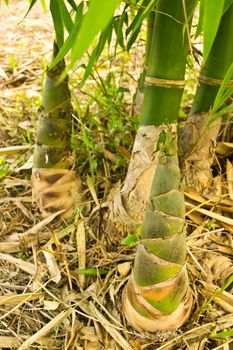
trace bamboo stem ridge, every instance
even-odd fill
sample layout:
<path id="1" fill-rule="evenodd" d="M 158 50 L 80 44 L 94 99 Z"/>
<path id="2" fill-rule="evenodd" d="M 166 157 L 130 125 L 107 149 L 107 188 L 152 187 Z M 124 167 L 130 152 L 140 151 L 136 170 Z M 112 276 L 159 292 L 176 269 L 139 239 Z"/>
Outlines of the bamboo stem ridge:
<path id="1" fill-rule="evenodd" d="M 40 113 L 37 126 L 36 141 L 33 158 L 32 184 L 33 190 L 33 198 L 37 203 L 44 217 L 55 211 L 65 209 L 65 214 L 62 216 L 68 216 L 72 213 L 71 209 L 77 199 L 77 194 L 80 190 L 81 181 L 77 178 L 75 171 L 71 169 L 73 165 L 74 160 L 71 154 L 71 150 L 70 146 L 71 140 L 71 110 L 72 110 L 67 76 L 61 81 L 61 76 L 65 69 L 65 63 L 63 59 L 51 70 L 47 69 L 43 94 L 42 106 L 39 111 Z M 53 58 L 58 54 L 58 48 L 54 42 Z"/>
<path id="2" fill-rule="evenodd" d="M 123 308 L 127 318 L 132 325 L 137 329 L 152 332 L 158 330 L 174 330 L 181 326 L 188 318 L 192 305 L 192 296 L 189 288 L 187 271 L 185 265 L 186 253 L 185 240 L 186 238 L 184 220 L 185 216 L 184 196 L 181 184 L 181 177 L 178 163 L 177 152 L 177 147 L 176 124 L 164 126 L 164 131 L 161 132 L 158 143 L 160 149 L 158 164 L 153 181 L 150 194 L 150 199 L 147 206 L 142 226 L 141 241 L 137 249 L 133 273 L 123 293 Z"/>

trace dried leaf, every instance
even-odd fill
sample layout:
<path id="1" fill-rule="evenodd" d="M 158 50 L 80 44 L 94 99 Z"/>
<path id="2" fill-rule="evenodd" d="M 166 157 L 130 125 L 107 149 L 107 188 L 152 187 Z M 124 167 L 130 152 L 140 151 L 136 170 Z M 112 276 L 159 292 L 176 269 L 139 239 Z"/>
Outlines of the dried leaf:
<path id="1" fill-rule="evenodd" d="M 211 252 L 211 253 L 207 255 L 206 259 L 204 262 L 204 268 L 208 277 L 207 281 L 210 282 L 218 281 L 220 286 L 223 286 L 227 279 L 232 273 L 233 275 L 233 265 L 232 261 L 228 258 L 222 255 Z"/>
<path id="2" fill-rule="evenodd" d="M 49 322 L 42 328 L 23 343 L 18 349 L 19 350 L 25 350 L 29 348 L 30 348 L 30 346 L 37 342 L 43 337 L 47 335 L 51 330 L 54 330 L 57 325 L 58 324 L 67 318 L 70 314 L 72 310 L 73 309 L 69 309 L 64 311 L 63 311 L 53 319 Z"/>
<path id="3" fill-rule="evenodd" d="M 22 212 L 30 221 L 34 222 L 34 218 L 30 211 L 22 204 L 22 202 L 17 200 L 17 198 L 15 198 L 14 202 L 15 204 Z"/>
<path id="4" fill-rule="evenodd" d="M 8 262 L 13 264 L 27 273 L 33 276 L 34 276 L 37 274 L 38 270 L 38 268 L 33 264 L 29 262 L 25 261 L 21 260 L 23 259 L 16 258 L 10 255 L 6 254 L 0 253 L 0 259 L 1 259 Z"/>
<path id="5" fill-rule="evenodd" d="M 116 147 L 123 157 L 128 161 L 130 161 L 131 155 L 131 153 L 125 148 L 119 145 L 116 145 Z"/>
<path id="6" fill-rule="evenodd" d="M 211 332 L 218 332 L 218 331 L 232 327 L 233 324 L 233 320 L 232 315 L 225 315 L 227 316 L 219 317 L 217 321 L 217 322 L 204 323 L 203 325 L 197 326 L 192 328 L 192 329 L 185 332 L 180 335 L 173 337 L 173 339 L 158 347 L 157 350 L 164 350 L 171 349 L 171 346 L 174 345 L 177 347 L 177 345 L 182 343 L 182 345 L 185 340 L 185 342 L 192 341 L 200 341 L 200 339 L 204 339 L 207 336 L 211 334 Z"/>
<path id="7" fill-rule="evenodd" d="M 4 79 L 4 80 L 8 80 L 8 77 L 4 69 L 0 67 L 0 77 Z"/>
<path id="8" fill-rule="evenodd" d="M 125 277 L 126 276 L 127 276 L 131 269 L 131 263 L 129 262 L 123 262 L 125 263 L 118 264 L 117 267 L 119 273 L 121 278 Z"/>
<path id="9" fill-rule="evenodd" d="M 90 342 L 88 341 L 85 348 L 87 350 L 101 350 L 103 347 L 100 342 L 96 341 L 92 341 Z"/>
<path id="10" fill-rule="evenodd" d="M 16 234 L 10 235 L 7 239 L 7 241 L 17 241 L 24 240 L 25 243 L 27 243 L 27 240 L 31 242 L 31 235 L 37 235 L 40 230 L 47 225 L 59 215 L 65 211 L 63 210 L 61 210 L 57 212 L 50 215 L 41 221 L 37 224 L 32 227 L 25 232 L 21 234 Z M 50 233 L 49 234 L 50 236 Z"/>
<path id="11" fill-rule="evenodd" d="M 92 178 L 89 176 L 87 176 L 87 178 L 86 183 L 89 189 L 93 199 L 94 200 L 96 205 L 98 206 L 96 207 L 100 207 L 100 204 L 98 199 L 97 196 L 93 183 Z"/>
<path id="12" fill-rule="evenodd" d="M 193 204 L 186 202 L 185 201 L 185 205 L 188 207 L 194 208 L 191 210 L 197 211 L 216 220 L 227 224 L 233 226 L 233 219 L 230 218 L 219 214 L 208 210 L 197 207 L 196 208 Z"/>
<path id="13" fill-rule="evenodd" d="M 203 284 L 205 288 L 204 290 L 207 294 L 208 296 L 212 298 L 215 303 L 217 304 L 227 312 L 232 313 L 233 311 L 233 295 L 225 291 L 223 291 L 216 286 L 210 283 L 207 283 L 203 281 L 201 283 Z"/>
<path id="14" fill-rule="evenodd" d="M 81 221 L 77 228 L 76 234 L 77 250 L 78 254 L 78 258 L 79 270 L 84 270 L 86 266 L 86 239 L 84 222 L 82 221 Z M 85 274 L 79 274 L 79 281 L 82 288 L 84 287 L 85 281 Z"/>
<path id="15" fill-rule="evenodd" d="M 20 246 L 19 242 L 0 242 L 0 252 L 3 253 L 12 253 L 19 252 L 20 250 Z"/>
<path id="16" fill-rule="evenodd" d="M 233 165 L 228 159 L 227 161 L 226 173 L 227 179 L 227 183 L 229 194 L 230 199 L 232 199 L 233 201 Z"/>
<path id="17" fill-rule="evenodd" d="M 103 327 L 109 334 L 114 340 L 114 341 L 122 347 L 122 349 L 127 350 L 133 350 L 132 346 L 128 343 L 128 342 L 114 326 L 114 325 L 110 323 L 104 315 L 97 309 L 93 303 L 88 303 L 88 304 L 83 301 L 79 303 L 80 308 L 88 315 L 98 320 Z"/>
<path id="18" fill-rule="evenodd" d="M 219 142 L 217 145 L 216 149 L 216 153 L 220 154 L 218 155 L 226 156 L 230 155 L 233 151 L 233 143 L 225 142 Z"/>
<path id="19" fill-rule="evenodd" d="M 24 163 L 20 166 L 14 169 L 15 172 L 20 172 L 22 170 L 27 170 L 32 168 L 33 164 L 33 156 L 32 156 L 28 158 L 25 163 Z"/>
<path id="20" fill-rule="evenodd" d="M 57 263 L 56 260 L 52 247 L 52 245 L 47 245 L 42 251 L 45 257 L 47 265 L 51 280 L 56 283 L 58 283 L 61 279 L 61 274 Z M 47 248 L 48 250 L 45 249 Z"/>
<path id="21" fill-rule="evenodd" d="M 81 332 L 80 338 L 86 340 L 90 340 L 88 341 L 93 342 L 98 341 L 98 339 L 96 335 L 94 327 L 84 327 L 82 328 L 80 334 Z"/>
<path id="22" fill-rule="evenodd" d="M 106 158 L 110 160 L 112 163 L 117 163 L 119 159 L 118 158 L 116 155 L 105 148 L 103 148 L 103 152 Z"/>
<path id="23" fill-rule="evenodd" d="M 52 311 L 57 310 L 58 306 L 59 308 L 60 303 L 58 301 L 54 300 L 43 300 L 43 309 Z"/>
<path id="24" fill-rule="evenodd" d="M 29 337 L 25 337 L 25 335 L 17 335 L 17 337 L 9 336 L 0 336 L 0 348 L 5 348 L 7 343 L 7 348 L 14 348 L 18 349 L 21 343 L 20 339 L 26 340 L 24 339 Z M 56 341 L 50 338 L 46 337 L 42 337 L 38 342 L 38 344 L 45 347 L 49 349 L 51 349 L 54 347 L 56 347 Z"/>
<path id="25" fill-rule="evenodd" d="M 28 301 L 37 299 L 41 297 L 42 297 L 42 293 L 38 292 L 37 293 L 33 293 L 15 294 L 10 294 L 8 295 L 0 296 L 0 305 L 9 305 L 23 303 Z"/>
<path id="26" fill-rule="evenodd" d="M 3 155 L 15 154 L 19 154 L 23 151 L 25 151 L 31 149 L 31 146 L 9 146 L 11 147 L 0 148 L 0 153 L 1 157 Z"/>

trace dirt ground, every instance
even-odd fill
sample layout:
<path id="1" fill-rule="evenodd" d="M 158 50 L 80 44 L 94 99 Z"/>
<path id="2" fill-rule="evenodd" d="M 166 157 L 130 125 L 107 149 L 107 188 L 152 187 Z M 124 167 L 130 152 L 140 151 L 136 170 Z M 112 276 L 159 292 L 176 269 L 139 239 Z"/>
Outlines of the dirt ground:
<path id="1" fill-rule="evenodd" d="M 127 134 L 127 141 L 117 148 L 108 138 L 102 143 L 106 145 L 103 158 L 97 156 L 90 164 L 99 164 L 98 173 L 93 183 L 93 177 L 87 177 L 86 150 L 80 148 L 78 166 L 84 186 L 88 205 L 85 212 L 77 211 L 69 221 L 58 219 L 56 212 L 44 220 L 32 200 L 30 181 L 35 130 L 45 70 L 50 58 L 53 39 L 53 30 L 50 16 L 42 10 L 40 3 L 34 7 L 30 14 L 23 20 L 27 8 L 24 0 L 12 0 L 8 9 L 2 0 L 0 9 L 0 227 L 0 349 L 48 349 L 107 350 L 122 349 L 126 350 L 179 349 L 196 350 L 203 349 L 233 349 L 233 312 L 232 279 L 227 283 L 227 277 L 233 273 L 233 218 L 233 174 L 232 159 L 233 141 L 228 128 L 224 127 L 219 140 L 214 168 L 215 181 L 218 192 L 216 196 L 204 196 L 193 192 L 186 193 L 186 199 L 188 267 L 194 300 L 193 312 L 188 323 L 177 332 L 159 332 L 155 334 L 140 334 L 129 326 L 122 312 L 121 301 L 121 292 L 129 277 L 136 249 L 120 243 L 128 233 L 126 228 L 109 225 L 107 208 L 110 200 L 109 194 L 115 186 L 124 180 L 135 131 L 128 123 L 127 117 L 119 127 L 118 115 L 112 128 L 120 128 L 113 136 L 121 138 L 121 127 Z M 120 55 L 117 62 L 112 61 L 111 70 L 119 74 L 123 87 L 132 86 L 125 93 L 125 107 L 121 111 L 122 115 L 128 113 L 140 71 L 142 55 L 134 51 L 130 59 Z M 72 92 L 79 101 L 76 105 L 81 109 L 88 104 L 90 88 L 96 89 L 95 80 L 92 76 L 87 82 L 86 88 L 76 90 L 78 72 L 76 77 L 71 78 Z M 98 103 L 85 107 L 85 117 L 92 113 L 102 120 L 97 109 L 102 107 L 109 114 L 104 101 L 97 91 Z M 127 78 L 121 76 L 118 68 L 127 65 Z M 102 139 L 93 128 L 93 141 Z M 90 121 L 87 127 L 93 127 Z"/>

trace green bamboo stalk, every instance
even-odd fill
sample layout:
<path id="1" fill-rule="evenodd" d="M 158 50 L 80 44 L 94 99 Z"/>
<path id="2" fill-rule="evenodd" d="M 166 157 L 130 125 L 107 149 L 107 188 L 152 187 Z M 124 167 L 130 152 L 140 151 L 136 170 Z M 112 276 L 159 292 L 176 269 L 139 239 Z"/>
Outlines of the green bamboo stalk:
<path id="1" fill-rule="evenodd" d="M 182 0 L 163 0 L 158 3 L 152 40 L 152 44 L 147 73 L 149 77 L 161 79 L 168 81 L 183 81 L 185 72 L 186 59 L 188 51 L 188 37 L 187 28 L 185 28 L 185 18 L 183 4 Z M 170 123 L 175 121 L 178 115 L 183 89 L 174 86 L 168 87 L 157 85 L 152 86 L 146 84 L 145 89 L 141 125 L 160 125 L 164 123 Z M 186 8 L 187 20 L 191 21 L 192 16 L 197 0 L 184 1 Z"/>
<path id="2" fill-rule="evenodd" d="M 209 55 L 205 64 L 201 71 L 200 77 L 202 76 L 206 77 L 205 82 L 200 79 L 200 86 L 198 86 L 193 103 L 191 111 L 191 115 L 201 112 L 208 112 L 213 105 L 216 96 L 219 89 L 219 84 L 214 85 L 213 79 L 216 80 L 219 80 L 219 83 L 223 80 L 226 73 L 233 61 L 233 42 L 232 38 L 233 22 L 233 3 L 222 17 L 217 34 L 215 38 L 214 42 Z"/>
<path id="3" fill-rule="evenodd" d="M 201 84 L 197 89 L 190 115 L 187 119 L 183 128 L 181 128 L 179 141 L 180 149 L 180 163 L 185 182 L 188 188 L 199 193 L 210 192 L 215 191 L 215 187 L 211 168 L 214 161 L 214 149 L 221 125 L 221 117 L 215 120 L 211 120 L 212 116 L 210 110 L 213 105 L 221 83 L 233 61 L 233 41 L 231 35 L 233 24 L 233 3 L 222 17 L 212 48 L 204 66 L 202 67 L 199 80 Z"/>
<path id="4" fill-rule="evenodd" d="M 61 81 L 61 75 L 65 69 L 65 63 L 63 59 L 61 62 L 56 65 L 53 69 L 47 70 L 44 87 L 42 105 L 38 122 L 35 147 L 33 161 L 33 168 L 51 168 L 68 169 L 70 166 L 69 159 L 71 136 L 71 110 L 70 93 L 68 85 L 68 77 Z M 57 56 L 58 50 L 56 43 L 54 43 L 53 58 Z"/>

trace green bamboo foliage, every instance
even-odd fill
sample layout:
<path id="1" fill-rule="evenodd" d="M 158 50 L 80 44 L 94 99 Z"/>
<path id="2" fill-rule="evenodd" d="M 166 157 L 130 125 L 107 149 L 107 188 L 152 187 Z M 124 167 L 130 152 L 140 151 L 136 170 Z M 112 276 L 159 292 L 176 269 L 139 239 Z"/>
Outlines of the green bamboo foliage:
<path id="1" fill-rule="evenodd" d="M 189 289 L 187 271 L 185 266 L 186 252 L 185 240 L 186 238 L 184 220 L 185 216 L 184 195 L 182 190 L 181 179 L 177 155 L 177 138 L 176 127 L 173 125 L 164 126 L 164 130 L 160 135 L 158 145 L 160 149 L 159 161 L 152 185 L 149 202 L 146 209 L 141 234 L 141 242 L 137 249 L 133 273 L 124 291 L 123 298 L 123 306 L 126 316 L 131 324 L 138 330 L 151 331 L 171 329 L 176 329 L 182 325 L 188 318 L 192 304 L 192 300 Z"/>

